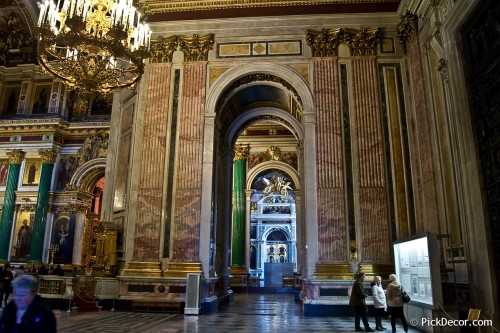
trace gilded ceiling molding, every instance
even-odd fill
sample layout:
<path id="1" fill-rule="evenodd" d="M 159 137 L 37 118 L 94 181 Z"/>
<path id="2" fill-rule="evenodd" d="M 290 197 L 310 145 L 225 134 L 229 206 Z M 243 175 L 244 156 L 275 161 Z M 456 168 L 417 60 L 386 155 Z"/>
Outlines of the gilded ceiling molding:
<path id="1" fill-rule="evenodd" d="M 167 37 L 160 36 L 155 40 L 151 41 L 151 54 L 150 63 L 165 63 L 172 62 L 173 53 L 177 50 L 179 37 L 174 35 Z"/>
<path id="2" fill-rule="evenodd" d="M 358 29 L 349 29 L 343 28 L 315 30 L 306 30 L 306 40 L 311 49 L 313 57 L 336 57 L 338 53 L 338 46 L 341 44 L 345 44 L 349 46 L 351 51 L 351 56 L 371 56 L 376 55 L 376 48 L 380 40 L 381 29 L 377 27 L 368 28 L 362 27 Z"/>
<path id="3" fill-rule="evenodd" d="M 192 11 L 235 9 L 276 7 L 328 5 L 349 4 L 371 4 L 394 3 L 399 3 L 399 0 L 314 0 L 310 1 L 306 0 L 223 0 L 215 0 L 207 1 L 205 0 L 191 1 L 180 0 L 172 1 L 144 0 L 138 6 L 140 11 L 148 15 L 162 13 Z"/>
<path id="4" fill-rule="evenodd" d="M 11 151 L 7 151 L 6 154 L 9 158 L 9 164 L 21 164 L 24 159 L 26 153 L 23 151 L 19 149 L 15 149 Z"/>
<path id="5" fill-rule="evenodd" d="M 57 156 L 57 152 L 55 150 L 51 149 L 39 149 L 38 152 L 42 159 L 42 164 L 54 164 Z"/>
<path id="6" fill-rule="evenodd" d="M 406 53 L 408 46 L 414 39 L 418 34 L 418 17 L 414 14 L 408 12 L 401 17 L 401 22 L 398 24 L 396 29 L 399 42 L 403 47 Z"/>
<path id="7" fill-rule="evenodd" d="M 207 34 L 202 36 L 195 34 L 191 37 L 179 36 L 179 48 L 184 54 L 184 61 L 208 61 L 208 52 L 213 48 L 214 40 L 214 34 Z"/>
<path id="8" fill-rule="evenodd" d="M 246 160 L 248 157 L 249 149 L 249 145 L 247 144 L 236 144 L 234 148 L 234 161 L 241 160 Z"/>

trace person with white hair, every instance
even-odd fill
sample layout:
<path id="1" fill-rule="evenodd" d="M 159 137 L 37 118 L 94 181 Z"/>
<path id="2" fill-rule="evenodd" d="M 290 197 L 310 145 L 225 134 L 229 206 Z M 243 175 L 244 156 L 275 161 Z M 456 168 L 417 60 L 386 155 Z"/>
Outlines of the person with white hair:
<path id="1" fill-rule="evenodd" d="M 55 316 L 51 309 L 47 307 L 43 304 L 42 299 L 37 293 L 38 285 L 37 279 L 32 276 L 26 274 L 16 278 L 12 283 L 14 291 L 14 298 L 5 308 L 0 319 L 0 332 L 5 333 L 57 333 L 57 325 Z"/>
<path id="2" fill-rule="evenodd" d="M 373 299 L 375 311 L 375 317 L 376 325 L 375 329 L 378 331 L 382 331 L 386 329 L 382 326 L 382 317 L 386 316 L 387 307 L 386 300 L 386 295 L 381 282 L 382 280 L 380 276 L 376 276 L 373 281 L 372 290 Z"/>
<path id="3" fill-rule="evenodd" d="M 396 333 L 396 317 L 399 317 L 402 323 L 405 332 L 408 332 L 408 325 L 406 319 L 404 315 L 403 308 L 404 304 L 402 300 L 401 295 L 403 291 L 403 286 L 399 283 L 397 274 L 390 274 L 388 279 L 392 282 L 386 287 L 386 295 L 387 303 L 391 319 L 392 333 Z"/>

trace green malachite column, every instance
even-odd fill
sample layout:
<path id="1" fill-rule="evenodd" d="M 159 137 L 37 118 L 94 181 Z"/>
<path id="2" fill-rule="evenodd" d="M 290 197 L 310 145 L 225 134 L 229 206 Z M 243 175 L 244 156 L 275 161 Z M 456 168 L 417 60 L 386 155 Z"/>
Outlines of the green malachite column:
<path id="1" fill-rule="evenodd" d="M 7 156 L 9 156 L 9 168 L 4 200 L 4 205 L 2 211 L 0 223 L 0 261 L 7 261 L 9 249 L 13 220 L 16 197 L 15 190 L 16 192 L 20 173 L 20 166 L 25 156 L 25 152 L 18 150 L 15 150 L 7 152 Z"/>
<path id="2" fill-rule="evenodd" d="M 232 221 L 232 250 L 231 275 L 243 275 L 247 274 L 247 270 L 245 266 L 245 193 L 246 171 L 246 160 L 248 156 L 249 146 L 247 145 L 236 145 L 233 169 L 233 198 Z"/>
<path id="3" fill-rule="evenodd" d="M 38 190 L 37 203 L 33 228 L 30 251 L 30 261 L 35 262 L 42 262 L 44 239 L 45 235 L 47 215 L 49 203 L 49 192 L 51 183 L 54 164 L 57 154 L 54 150 L 38 150 L 42 158 L 42 166 Z"/>

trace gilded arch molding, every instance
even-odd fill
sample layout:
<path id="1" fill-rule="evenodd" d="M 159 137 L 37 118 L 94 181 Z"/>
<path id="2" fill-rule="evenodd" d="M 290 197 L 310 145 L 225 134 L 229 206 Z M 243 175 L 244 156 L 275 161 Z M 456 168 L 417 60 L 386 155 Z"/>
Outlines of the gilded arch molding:
<path id="1" fill-rule="evenodd" d="M 97 180 L 105 175 L 106 158 L 96 158 L 85 163 L 77 168 L 71 180 L 70 185 L 76 186 L 80 189 L 88 192 L 92 192 L 92 187 L 97 181 Z"/>

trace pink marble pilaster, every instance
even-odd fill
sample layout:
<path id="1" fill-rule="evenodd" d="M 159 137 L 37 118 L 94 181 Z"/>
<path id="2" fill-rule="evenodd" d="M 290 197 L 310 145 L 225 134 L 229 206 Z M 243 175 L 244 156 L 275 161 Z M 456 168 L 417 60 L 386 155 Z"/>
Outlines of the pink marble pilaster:
<path id="1" fill-rule="evenodd" d="M 142 154 L 138 188 L 137 211 L 134 239 L 133 261 L 152 262 L 159 262 L 160 239 L 162 218 L 162 207 L 164 188 L 165 150 L 167 139 L 171 68 L 171 63 L 156 63 L 146 65 L 147 89 L 146 105 L 144 109 L 144 135 L 142 149 Z"/>
<path id="2" fill-rule="evenodd" d="M 432 154 L 430 136 L 430 126 L 428 118 L 428 105 L 427 105 L 420 49 L 418 38 L 415 38 L 408 46 L 407 57 L 411 79 L 411 89 L 413 90 L 414 108 L 414 117 L 410 121 L 414 123 L 415 133 L 413 137 L 416 140 L 410 144 L 415 145 L 414 155 L 419 166 L 416 173 L 417 185 L 415 190 L 419 192 L 416 196 L 417 200 L 417 211 L 421 212 L 417 221 L 422 221 L 417 226 L 417 233 L 425 231 L 435 233 L 439 233 L 438 213 L 436 191 L 436 182 L 432 160 Z"/>
<path id="3" fill-rule="evenodd" d="M 346 243 L 347 235 L 345 213 L 345 195 L 342 126 L 342 112 L 340 104 L 340 90 L 339 83 L 338 62 L 336 58 L 319 58 L 314 61 L 314 93 L 316 101 L 316 129 L 318 193 L 318 237 L 319 263 L 324 264 L 345 263 L 347 258 Z"/>
<path id="4" fill-rule="evenodd" d="M 379 101 L 379 89 L 376 57 L 356 57 L 352 59 L 353 87 L 353 109 L 355 113 L 355 141 L 357 145 L 357 153 L 358 175 L 357 179 L 359 191 L 359 213 L 356 225 L 361 258 L 362 262 L 379 263 L 390 263 L 390 251 L 388 239 L 389 233 L 387 186 L 385 175 L 384 152 L 384 145 L 382 127 L 382 116 Z"/>
<path id="5" fill-rule="evenodd" d="M 205 86 L 206 80 L 206 62 L 184 62 L 183 75 L 182 100 L 182 108 L 179 119 L 178 136 L 178 156 L 176 166 L 176 176 L 174 200 L 174 213 L 172 229 L 172 262 L 199 262 L 199 242 L 201 202 L 202 168 L 204 121 L 204 108 L 206 96 Z"/>

